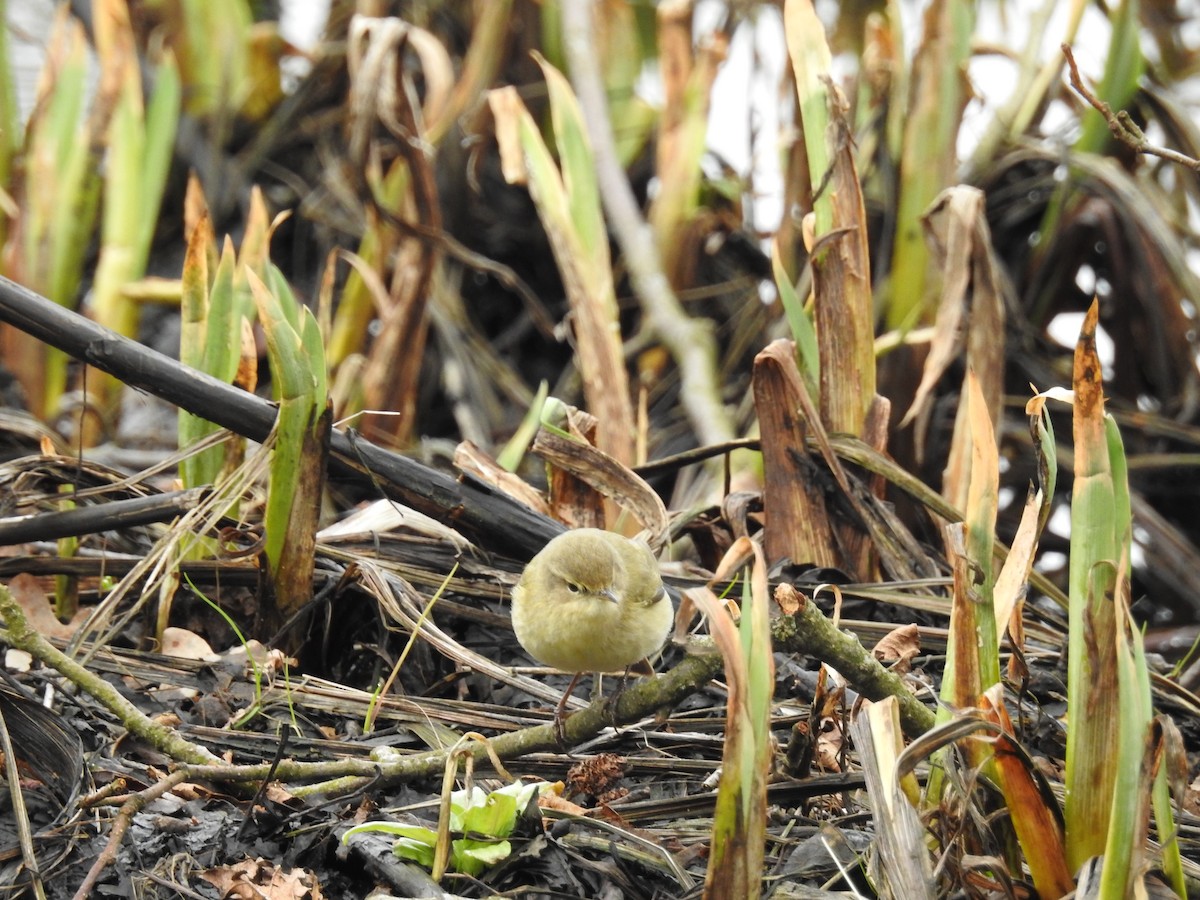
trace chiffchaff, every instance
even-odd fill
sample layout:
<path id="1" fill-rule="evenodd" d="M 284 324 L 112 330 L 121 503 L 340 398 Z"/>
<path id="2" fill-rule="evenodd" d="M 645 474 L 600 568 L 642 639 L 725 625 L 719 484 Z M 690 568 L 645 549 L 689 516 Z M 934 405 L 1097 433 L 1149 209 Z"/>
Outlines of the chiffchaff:
<path id="1" fill-rule="evenodd" d="M 584 527 L 556 536 L 529 562 L 513 591 L 512 620 L 517 638 L 526 651 L 541 663 L 575 674 L 556 710 L 555 725 L 561 741 L 563 714 L 567 699 L 583 673 L 624 671 L 660 650 L 674 621 L 672 605 L 663 585 L 655 559 L 647 545 L 602 530 Z"/>

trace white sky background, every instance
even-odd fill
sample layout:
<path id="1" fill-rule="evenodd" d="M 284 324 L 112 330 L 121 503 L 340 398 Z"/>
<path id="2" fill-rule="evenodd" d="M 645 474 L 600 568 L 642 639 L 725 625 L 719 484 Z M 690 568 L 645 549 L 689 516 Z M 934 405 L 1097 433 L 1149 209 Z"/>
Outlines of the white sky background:
<path id="1" fill-rule="evenodd" d="M 301 49 L 309 50 L 315 46 L 329 14 L 330 0 L 280 0 L 281 15 L 280 22 L 280 32 L 283 37 Z"/>

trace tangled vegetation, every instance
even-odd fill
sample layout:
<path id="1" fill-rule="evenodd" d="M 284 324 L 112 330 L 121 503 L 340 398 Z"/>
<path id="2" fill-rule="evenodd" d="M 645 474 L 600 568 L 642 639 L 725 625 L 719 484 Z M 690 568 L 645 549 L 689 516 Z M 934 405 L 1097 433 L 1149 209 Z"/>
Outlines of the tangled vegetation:
<path id="1" fill-rule="evenodd" d="M 1197 891 L 1195 816 L 1198 548 L 1195 227 L 1200 137 L 1185 89 L 1198 57 L 1173 5 L 1042 3 L 1028 13 L 1023 47 L 992 41 L 1012 4 L 933 0 L 929 4 L 608 0 L 336 1 L 311 52 L 283 39 L 273 4 L 237 0 L 79 0 L 58 10 L 31 113 L 19 110 L 8 41 L 0 50 L 0 314 L 5 389 L 0 638 L 28 660 L 0 697 L 0 749 L 35 801 L 12 812 L 31 824 L 0 868 L 4 885 L 39 896 L 245 884 L 291 896 L 364 895 L 372 887 L 442 896 L 798 897 L 817 887 L 877 896 L 1121 897 Z M 676 602 L 675 632 L 653 676 L 550 724 L 562 683 L 520 655 L 506 601 L 523 564 L 565 526 L 640 533 L 657 555 Z M 730 112 L 713 104 L 736 60 L 758 77 L 773 35 L 782 57 L 779 134 L 756 130 L 761 96 Z M 783 185 L 773 193 L 760 166 L 715 156 L 709 140 L 731 114 L 751 120 L 748 159 L 777 154 Z M 147 812 L 226 835 L 214 855 Z M 1076 55 L 1082 32 L 1107 43 L 1095 73 Z M 32 686 L 55 695 L 48 711 L 20 692 Z M 541 776 L 550 785 L 500 787 L 515 776 Z"/>

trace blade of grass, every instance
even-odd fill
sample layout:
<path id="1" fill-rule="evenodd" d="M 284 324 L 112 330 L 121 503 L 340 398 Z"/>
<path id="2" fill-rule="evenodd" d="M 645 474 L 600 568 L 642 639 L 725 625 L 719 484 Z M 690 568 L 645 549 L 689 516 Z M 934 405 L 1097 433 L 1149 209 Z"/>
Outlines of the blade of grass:
<path id="1" fill-rule="evenodd" d="M 926 322 L 931 292 L 929 254 L 921 234 L 921 218 L 941 189 L 945 188 L 957 167 L 956 140 L 967 98 L 966 70 L 975 20 L 975 4 L 964 0 L 933 0 L 924 12 L 924 32 L 913 62 L 900 162 L 900 178 L 896 228 L 885 318 L 889 328 L 906 330 Z"/>
<path id="2" fill-rule="evenodd" d="M 508 181 L 526 182 L 549 238 L 575 318 L 576 344 L 588 408 L 599 419 L 598 447 L 627 466 L 634 460 L 634 419 L 623 353 L 608 245 L 591 150 L 576 100 L 565 78 L 544 60 L 539 60 L 550 93 L 552 118 L 562 170 L 555 166 L 535 121 L 513 89 L 503 89 L 489 94 Z"/>
<path id="3" fill-rule="evenodd" d="M 743 589 L 744 607 L 740 629 L 736 631 L 732 619 L 710 592 L 698 591 L 693 595 L 708 621 L 713 637 L 723 655 L 728 686 L 727 725 L 704 896 L 713 899 L 735 897 L 755 900 L 760 896 L 766 836 L 766 787 L 771 758 L 770 713 L 774 681 L 769 615 L 770 600 L 766 563 L 761 550 L 746 537 L 739 538 L 726 554 L 713 581 L 721 580 L 753 554 L 751 574 Z"/>
<path id="4" fill-rule="evenodd" d="M 997 725 L 1000 731 L 993 743 L 995 768 L 1013 825 L 1039 895 L 1043 897 L 1062 897 L 1074 890 L 1075 882 L 1066 864 L 1065 833 L 1058 802 L 1045 779 L 1040 777 L 1029 755 L 1014 737 L 1014 729 L 1003 702 L 1003 687 L 997 683 L 985 692 L 982 705 L 984 719 Z"/>
<path id="5" fill-rule="evenodd" d="M 1069 864 L 1074 871 L 1090 857 L 1104 853 L 1113 798 L 1118 756 L 1110 751 L 1119 717 L 1118 700 L 1117 661 L 1114 657 L 1115 617 L 1113 604 L 1118 546 L 1118 517 L 1104 416 L 1100 363 L 1095 342 L 1099 306 L 1094 302 L 1086 316 L 1075 352 L 1073 430 L 1075 454 L 1075 472 L 1071 508 L 1071 549 L 1069 566 L 1068 727 L 1066 763 L 1066 828 Z"/>
<path id="6" fill-rule="evenodd" d="M 269 268 L 270 287 L 251 270 L 245 271 L 266 336 L 273 378 L 279 398 L 279 411 L 275 427 L 276 442 L 270 465 L 270 481 L 265 518 L 266 537 L 265 548 L 273 580 L 275 600 L 274 614 L 265 617 L 270 631 L 307 602 L 311 594 L 315 555 L 315 534 L 323 485 L 331 419 L 327 390 L 327 376 L 319 326 L 310 310 L 299 305 L 276 268 Z"/>

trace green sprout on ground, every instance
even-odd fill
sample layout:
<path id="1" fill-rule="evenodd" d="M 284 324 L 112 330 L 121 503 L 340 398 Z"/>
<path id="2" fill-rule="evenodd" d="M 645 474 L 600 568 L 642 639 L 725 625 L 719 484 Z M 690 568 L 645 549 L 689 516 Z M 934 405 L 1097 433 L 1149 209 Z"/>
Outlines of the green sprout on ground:
<path id="1" fill-rule="evenodd" d="M 550 783 L 515 783 L 488 793 L 477 786 L 453 792 L 450 801 L 449 829 L 456 836 L 451 843 L 450 871 L 476 876 L 487 868 L 507 858 L 512 852 L 511 843 L 506 839 L 513 831 L 519 817 L 534 796 L 540 796 L 553 787 Z M 342 838 L 344 845 L 353 835 L 376 832 L 392 835 L 396 838 L 393 850 L 397 857 L 414 862 L 427 868 L 433 867 L 438 836 L 436 828 L 392 822 L 377 821 L 353 827 Z"/>

